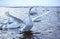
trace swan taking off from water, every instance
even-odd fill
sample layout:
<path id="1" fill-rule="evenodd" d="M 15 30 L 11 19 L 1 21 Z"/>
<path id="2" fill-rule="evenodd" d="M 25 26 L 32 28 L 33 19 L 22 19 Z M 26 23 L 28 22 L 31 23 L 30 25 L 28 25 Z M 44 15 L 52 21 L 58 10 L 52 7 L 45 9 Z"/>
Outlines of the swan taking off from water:
<path id="1" fill-rule="evenodd" d="M 30 30 L 33 26 L 33 25 L 32 21 L 28 12 L 29 12 L 29 8 L 25 8 L 21 9 L 22 8 L 14 9 L 13 8 L 9 11 L 11 12 L 4 13 L 9 17 L 14 18 L 16 20 L 18 20 L 17 23 L 18 21 L 24 24 L 24 27 L 20 29 L 22 32 L 29 31 L 30 31 Z M 7 28 L 9 28 L 8 26 Z M 26 11 L 26 9 L 27 9 L 27 10 Z M 12 26 L 11 25 L 11 27 L 12 27 Z"/>
<path id="2" fill-rule="evenodd" d="M 37 22 L 38 20 L 39 19 L 43 16 L 49 13 L 50 12 L 47 12 L 43 14 L 40 16 L 35 17 L 31 19 L 30 15 L 32 14 L 36 15 L 38 13 L 36 12 L 35 14 L 31 12 L 31 14 L 29 14 L 29 10 L 32 10 L 29 8 L 13 8 L 9 9 L 9 11 L 5 13 L 7 17 L 9 17 L 15 19 L 15 21 L 19 22 L 19 25 L 21 23 L 25 25 L 20 29 L 20 31 L 25 32 L 30 31 L 31 30 L 33 26 L 33 22 Z M 12 23 L 9 25 L 9 24 L 5 27 L 8 28 L 15 28 L 19 27 L 18 24 L 17 24 L 14 22 Z M 12 20 L 12 19 L 11 18 L 11 20 Z"/>

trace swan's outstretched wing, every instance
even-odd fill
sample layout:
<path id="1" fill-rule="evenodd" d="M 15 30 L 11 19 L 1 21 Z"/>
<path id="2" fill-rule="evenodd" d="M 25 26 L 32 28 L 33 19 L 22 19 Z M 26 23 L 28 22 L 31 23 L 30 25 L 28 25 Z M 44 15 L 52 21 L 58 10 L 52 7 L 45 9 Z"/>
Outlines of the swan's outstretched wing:
<path id="1" fill-rule="evenodd" d="M 40 19 L 44 16 L 50 13 L 48 12 L 50 11 L 47 12 L 43 14 L 33 18 L 32 20 L 33 22 L 40 21 L 39 19 Z"/>
<path id="2" fill-rule="evenodd" d="M 13 18 L 19 22 L 22 23 L 24 23 L 22 20 L 9 14 L 9 12 L 4 13 L 9 17 Z"/>

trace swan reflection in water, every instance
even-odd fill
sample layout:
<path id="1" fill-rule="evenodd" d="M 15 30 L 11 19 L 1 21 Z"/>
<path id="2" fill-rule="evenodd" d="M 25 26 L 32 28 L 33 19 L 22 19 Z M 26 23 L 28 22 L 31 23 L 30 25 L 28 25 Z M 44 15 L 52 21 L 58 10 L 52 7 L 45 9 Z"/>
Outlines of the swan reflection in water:
<path id="1" fill-rule="evenodd" d="M 34 33 L 31 31 L 27 32 L 23 32 L 23 35 L 19 38 L 22 39 L 38 39 L 40 38 L 36 35 L 33 34 L 41 34 L 39 33 Z M 21 32 L 21 34 L 22 34 L 22 33 Z"/>

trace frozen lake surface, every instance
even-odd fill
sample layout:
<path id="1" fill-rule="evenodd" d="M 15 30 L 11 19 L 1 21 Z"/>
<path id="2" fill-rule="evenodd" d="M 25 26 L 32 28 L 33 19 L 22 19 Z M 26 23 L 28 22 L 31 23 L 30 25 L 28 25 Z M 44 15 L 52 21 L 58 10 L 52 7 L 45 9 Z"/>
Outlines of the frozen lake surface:
<path id="1" fill-rule="evenodd" d="M 33 26 L 31 30 L 34 32 L 39 32 L 41 34 L 28 34 L 30 35 L 24 34 L 25 35 L 22 34 L 18 34 L 20 33 L 20 29 L 21 27 L 22 28 L 23 25 L 24 27 L 24 24 L 20 23 L 16 20 L 13 20 L 13 17 L 12 20 L 9 21 L 14 22 L 12 21 L 16 22 L 17 21 L 17 25 L 21 26 L 20 28 L 15 28 L 17 29 L 12 29 L 4 30 L 6 29 L 0 30 L 0 39 L 60 39 L 60 7 L 36 7 L 32 8 L 32 11 L 31 12 L 35 11 L 36 12 L 37 12 L 37 14 L 31 15 L 30 16 L 32 20 L 34 17 L 40 16 L 45 13 L 49 12 L 49 13 L 45 15 L 38 19 L 39 20 L 40 18 L 40 21 L 36 22 L 33 22 Z M 20 14 L 22 20 L 23 15 L 22 17 L 23 13 L 26 18 L 23 18 L 23 20 L 27 18 L 25 14 L 27 14 L 29 13 L 29 8 L 23 8 L 19 9 L 18 7 L 18 9 L 14 8 L 7 8 L 9 9 L 4 8 L 0 8 L 0 11 L 1 15 L 0 16 L 3 18 L 7 19 L 5 18 L 7 18 L 4 13 L 7 11 L 13 11 L 14 13 L 14 11 L 18 13 L 18 12 L 22 12 Z M 7 22 L 6 19 L 5 21 L 0 21 L 4 23 Z M 1 27 L 1 23 L 0 25 Z M 36 9 L 37 10 L 35 10 L 35 9 Z M 28 11 L 27 12 L 27 10 L 28 10 Z M 25 13 L 25 12 L 26 12 L 27 13 Z M 15 15 L 14 14 L 14 16 L 15 16 Z M 18 17 L 19 17 L 19 16 L 18 15 Z M 1 20 L 1 18 L 0 19 Z"/>

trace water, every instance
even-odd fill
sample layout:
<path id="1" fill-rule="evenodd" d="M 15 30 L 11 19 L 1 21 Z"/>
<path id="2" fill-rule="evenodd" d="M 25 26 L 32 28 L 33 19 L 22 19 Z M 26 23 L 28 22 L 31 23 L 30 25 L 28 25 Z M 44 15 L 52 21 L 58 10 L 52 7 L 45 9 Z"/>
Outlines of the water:
<path id="1" fill-rule="evenodd" d="M 33 29 L 32 27 L 31 31 L 37 33 L 35 32 L 39 32 L 39 34 L 35 34 L 30 32 L 26 33 L 20 34 L 20 28 L 12 29 L 4 30 L 0 30 L 0 39 L 60 39 L 60 18 L 59 20 L 60 16 L 60 12 L 57 11 L 60 11 L 60 8 L 56 7 L 38 7 L 37 10 L 38 14 L 37 12 L 37 15 L 30 15 L 31 19 L 35 17 L 45 13 L 48 12 L 50 13 L 40 18 L 41 21 L 39 22 L 33 22 Z M 23 26 L 25 25 L 21 23 L 20 25 Z M 23 12 L 24 7 L 22 10 Z M 1 9 L 0 8 L 0 10 L 1 10 Z M 3 12 L 3 9 L 2 10 Z M 17 9 L 17 11 L 18 11 L 18 10 Z M 27 11 L 27 10 L 26 9 L 26 11 Z M 25 12 L 25 11 L 24 10 L 24 12 Z M 3 15 L 2 14 L 2 16 L 3 16 Z"/>

